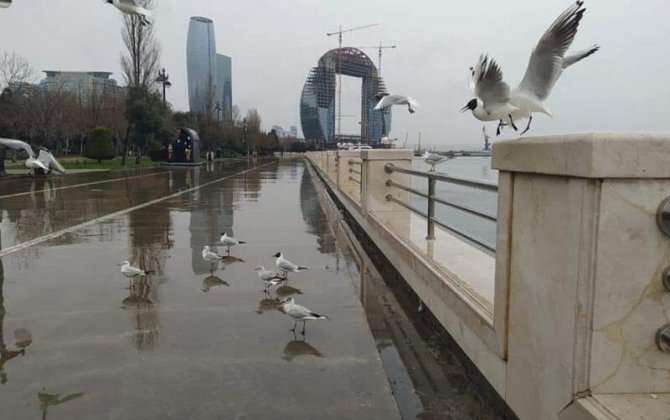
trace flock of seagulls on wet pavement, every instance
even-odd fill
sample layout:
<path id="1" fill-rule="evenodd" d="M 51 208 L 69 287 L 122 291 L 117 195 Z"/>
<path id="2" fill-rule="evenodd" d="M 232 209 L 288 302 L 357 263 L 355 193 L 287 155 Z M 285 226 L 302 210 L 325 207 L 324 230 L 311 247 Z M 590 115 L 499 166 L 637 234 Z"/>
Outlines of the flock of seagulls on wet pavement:
<path id="1" fill-rule="evenodd" d="M 288 283 L 288 273 L 296 273 L 308 270 L 307 267 L 295 264 L 285 258 L 281 251 L 272 256 L 275 260 L 275 265 L 279 271 L 268 270 L 262 265 L 254 268 L 258 277 L 264 282 L 264 290 L 267 295 L 270 288 Z M 327 316 L 318 314 L 301 305 L 295 303 L 295 299 L 291 295 L 278 304 L 277 308 L 294 321 L 293 328 L 289 330 L 295 333 L 298 324 L 302 322 L 302 329 L 301 333 L 304 337 L 307 321 L 328 319 Z M 223 232 L 219 244 L 227 248 L 227 255 L 222 255 L 216 252 L 208 245 L 203 245 L 202 259 L 206 262 L 211 264 L 209 278 L 215 278 L 222 284 L 228 284 L 213 276 L 215 269 L 219 269 L 219 263 L 228 258 L 236 258 L 229 255 L 231 247 L 247 243 L 230 236 Z M 135 280 L 155 273 L 132 265 L 127 259 L 120 264 L 120 270 L 123 276 L 130 280 L 129 288 L 133 289 Z M 212 285 L 205 285 L 207 292 Z M 244 261 L 239 259 L 235 260 Z"/>

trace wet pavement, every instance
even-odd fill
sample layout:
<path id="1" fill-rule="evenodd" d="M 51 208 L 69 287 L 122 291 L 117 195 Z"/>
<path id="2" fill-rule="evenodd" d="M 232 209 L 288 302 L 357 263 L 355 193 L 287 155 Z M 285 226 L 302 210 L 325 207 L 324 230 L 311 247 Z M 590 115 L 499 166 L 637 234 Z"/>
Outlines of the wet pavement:
<path id="1" fill-rule="evenodd" d="M 358 296 L 356 270 L 344 269 L 348 265 L 327 223 L 302 159 L 263 163 L 257 168 L 239 161 L 192 170 L 166 169 L 121 173 L 92 173 L 45 179 L 0 180 L 0 419 L 101 419 L 358 418 L 399 419 L 399 413 Z M 295 263 L 311 267 L 308 271 L 291 275 L 289 284 L 265 294 L 253 268 L 260 264 L 274 268 L 273 254 L 280 250 Z M 294 323 L 277 309 L 278 299 L 294 295 L 296 302 L 328 316 L 331 320 L 308 323 L 305 338 L 288 330 Z M 214 273 L 201 257 L 202 245 L 214 245 L 223 231 L 245 241 Z M 127 259 L 154 273 L 129 288 L 117 265 Z"/>

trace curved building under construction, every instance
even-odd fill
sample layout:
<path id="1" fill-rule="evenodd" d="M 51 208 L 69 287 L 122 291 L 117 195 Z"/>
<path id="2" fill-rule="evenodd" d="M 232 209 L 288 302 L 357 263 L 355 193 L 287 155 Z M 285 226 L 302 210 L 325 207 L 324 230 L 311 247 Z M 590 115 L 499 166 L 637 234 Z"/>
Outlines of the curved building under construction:
<path id="1" fill-rule="evenodd" d="M 325 147 L 333 145 L 339 141 L 359 141 L 365 144 L 376 144 L 390 132 L 391 122 L 391 109 L 381 111 L 373 109 L 378 101 L 376 95 L 381 92 L 386 92 L 385 86 L 377 68 L 369 57 L 359 49 L 347 47 L 330 50 L 318 60 L 318 65 L 311 70 L 303 88 L 300 107 L 302 128 L 304 136 L 307 141 L 312 141 Z M 338 137 L 336 133 L 336 74 L 361 78 L 361 130 L 360 135 L 343 135 Z"/>

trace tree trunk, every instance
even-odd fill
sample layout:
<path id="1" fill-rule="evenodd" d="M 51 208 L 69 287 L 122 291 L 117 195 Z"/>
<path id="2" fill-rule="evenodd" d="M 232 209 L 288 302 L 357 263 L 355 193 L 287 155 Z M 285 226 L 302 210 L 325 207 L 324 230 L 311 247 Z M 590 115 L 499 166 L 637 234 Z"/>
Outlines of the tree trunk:
<path id="1" fill-rule="evenodd" d="M 125 166 L 126 162 L 127 150 L 129 137 L 132 125 L 132 124 L 129 123 L 127 129 L 125 137 L 123 141 L 122 155 L 121 166 Z"/>

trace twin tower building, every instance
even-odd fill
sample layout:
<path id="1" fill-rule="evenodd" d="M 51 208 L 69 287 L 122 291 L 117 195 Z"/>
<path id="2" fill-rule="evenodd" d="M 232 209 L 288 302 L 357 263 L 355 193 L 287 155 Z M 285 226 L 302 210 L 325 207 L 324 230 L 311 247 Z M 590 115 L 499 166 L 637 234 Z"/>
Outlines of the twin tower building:
<path id="1" fill-rule="evenodd" d="M 189 103 L 191 112 L 208 115 L 219 120 L 224 121 L 232 119 L 232 57 L 217 53 L 213 20 L 203 17 L 192 17 L 189 26 L 187 42 L 187 64 Z"/>

